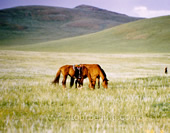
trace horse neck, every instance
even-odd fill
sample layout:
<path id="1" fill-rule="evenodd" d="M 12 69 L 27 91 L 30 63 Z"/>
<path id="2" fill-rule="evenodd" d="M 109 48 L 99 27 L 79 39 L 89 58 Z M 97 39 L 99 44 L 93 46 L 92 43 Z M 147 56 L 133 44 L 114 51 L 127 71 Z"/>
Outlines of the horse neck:
<path id="1" fill-rule="evenodd" d="M 100 74 L 100 78 L 101 76 L 102 80 L 106 79 L 106 75 L 104 71 L 101 69 Z"/>

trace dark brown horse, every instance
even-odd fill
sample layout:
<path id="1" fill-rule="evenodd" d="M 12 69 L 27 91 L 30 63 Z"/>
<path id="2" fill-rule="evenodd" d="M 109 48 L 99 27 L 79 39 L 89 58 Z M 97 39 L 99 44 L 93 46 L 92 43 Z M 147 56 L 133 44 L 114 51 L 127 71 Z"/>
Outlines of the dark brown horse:
<path id="1" fill-rule="evenodd" d="M 69 74 L 70 78 L 71 76 L 70 87 L 72 87 L 74 83 L 74 79 L 79 79 L 83 79 L 87 77 L 89 78 L 89 81 L 91 81 L 91 79 L 90 75 L 89 75 L 86 67 L 83 67 L 79 65 L 65 65 L 61 67 L 60 67 L 57 73 L 56 72 L 56 76 L 52 83 L 54 84 L 58 83 L 56 84 L 59 84 L 60 75 L 62 72 L 63 77 L 62 84 L 63 88 L 66 88 L 66 81 Z M 82 86 L 83 84 L 82 80 L 79 80 L 79 83 L 78 80 L 76 82 L 78 82 L 80 87 L 81 84 Z M 77 83 L 76 83 L 76 87 L 77 87 Z M 86 75 L 83 74 L 86 73 Z"/>
<path id="2" fill-rule="evenodd" d="M 89 85 L 90 88 L 95 89 L 96 79 L 98 79 L 98 88 L 100 88 L 100 76 L 103 81 L 102 84 L 105 89 L 108 88 L 108 80 L 106 76 L 106 74 L 102 68 L 101 69 L 100 65 L 96 64 L 82 64 L 79 66 L 87 68 L 87 70 L 82 72 L 83 74 L 84 75 L 80 77 L 82 78 L 78 78 L 77 81 L 78 82 L 83 85 L 83 83 L 82 83 L 84 78 L 86 78 L 87 76 L 88 75 L 90 74 L 90 76 L 87 77 L 91 77 L 90 78 L 89 81 L 91 80 L 90 84 Z"/>

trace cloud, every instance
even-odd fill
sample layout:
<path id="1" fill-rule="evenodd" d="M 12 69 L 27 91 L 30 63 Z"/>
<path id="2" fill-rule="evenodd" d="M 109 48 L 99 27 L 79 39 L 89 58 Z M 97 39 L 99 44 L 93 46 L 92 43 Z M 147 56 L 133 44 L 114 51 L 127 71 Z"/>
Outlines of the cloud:
<path id="1" fill-rule="evenodd" d="M 142 17 L 150 18 L 155 17 L 161 16 L 170 15 L 170 10 L 149 10 L 147 7 L 143 6 L 137 6 L 139 7 L 135 7 L 133 10 L 133 11 L 137 16 Z"/>

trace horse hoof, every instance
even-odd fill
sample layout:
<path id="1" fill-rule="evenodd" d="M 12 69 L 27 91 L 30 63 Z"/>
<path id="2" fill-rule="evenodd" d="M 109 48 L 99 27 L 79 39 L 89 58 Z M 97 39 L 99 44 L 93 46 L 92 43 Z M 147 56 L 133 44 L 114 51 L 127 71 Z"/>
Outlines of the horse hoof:
<path id="1" fill-rule="evenodd" d="M 78 87 L 79 91 L 80 90 L 84 87 Z"/>

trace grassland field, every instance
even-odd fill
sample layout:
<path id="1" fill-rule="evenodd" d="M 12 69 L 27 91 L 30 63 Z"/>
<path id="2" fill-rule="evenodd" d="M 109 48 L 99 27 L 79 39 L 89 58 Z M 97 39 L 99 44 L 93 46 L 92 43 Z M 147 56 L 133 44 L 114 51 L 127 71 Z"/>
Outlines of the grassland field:
<path id="1" fill-rule="evenodd" d="M 34 132 L 81 133 L 89 132 L 92 133 L 109 133 L 107 132 L 116 133 L 170 133 L 170 128 L 169 124 L 170 120 L 170 75 L 164 73 L 164 68 L 167 67 L 170 69 L 170 53 L 158 54 L 112 54 L 68 53 L 46 52 L 37 52 L 0 50 L 0 132 Z M 100 89 L 97 88 L 93 91 L 88 88 L 88 80 L 86 79 L 83 88 L 80 90 L 74 88 L 69 88 L 69 77 L 67 81 L 67 89 L 63 90 L 61 85 L 62 77 L 61 78 L 59 87 L 51 85 L 51 82 L 54 78 L 56 73 L 60 66 L 67 64 L 80 64 L 82 63 L 87 63 L 100 64 L 105 71 L 109 80 L 109 86 L 107 90 L 101 87 Z"/>

